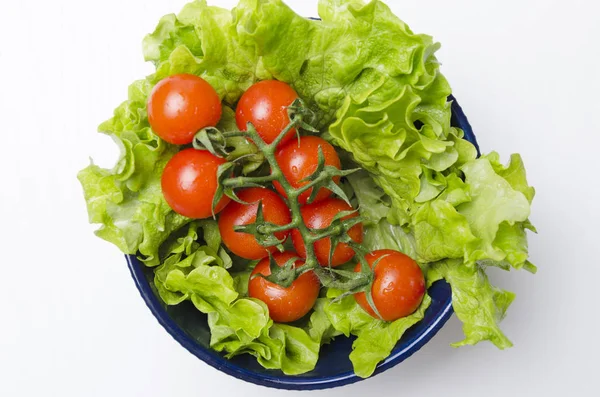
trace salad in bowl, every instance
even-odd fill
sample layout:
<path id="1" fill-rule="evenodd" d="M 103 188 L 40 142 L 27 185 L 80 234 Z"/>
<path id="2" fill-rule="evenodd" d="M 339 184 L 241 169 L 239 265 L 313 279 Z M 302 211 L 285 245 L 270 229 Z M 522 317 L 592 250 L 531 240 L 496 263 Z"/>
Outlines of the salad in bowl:
<path id="1" fill-rule="evenodd" d="M 280 0 L 243 0 L 231 11 L 197 0 L 186 5 L 178 15 L 166 15 L 143 41 L 144 57 L 156 66 L 156 72 L 130 85 L 128 99 L 116 108 L 113 117 L 100 125 L 99 131 L 112 137 L 122 152 L 116 165 L 108 170 L 92 164 L 79 173 L 91 222 L 101 225 L 95 233 L 153 270 L 153 288 L 165 305 L 194 304 L 193 316 L 205 316 L 210 332 L 210 348 L 228 357 L 252 355 L 262 367 L 296 376 L 314 370 L 323 346 L 348 337 L 354 338 L 349 358 L 358 377 L 369 377 L 411 327 L 423 319 L 432 301 L 427 291 L 442 278 L 452 287 L 452 307 L 463 324 L 465 338 L 453 346 L 471 345 L 488 340 L 502 350 L 512 345 L 498 325 L 516 295 L 493 286 L 486 275 L 487 266 L 536 272 L 535 266 L 528 261 L 527 230 L 536 231 L 528 219 L 535 189 L 528 185 L 521 156 L 513 155 L 506 166 L 495 152 L 483 155 L 452 122 L 451 86 L 441 73 L 435 53 L 439 46 L 428 36 L 414 33 L 380 1 L 320 0 L 318 21 L 299 16 Z"/>

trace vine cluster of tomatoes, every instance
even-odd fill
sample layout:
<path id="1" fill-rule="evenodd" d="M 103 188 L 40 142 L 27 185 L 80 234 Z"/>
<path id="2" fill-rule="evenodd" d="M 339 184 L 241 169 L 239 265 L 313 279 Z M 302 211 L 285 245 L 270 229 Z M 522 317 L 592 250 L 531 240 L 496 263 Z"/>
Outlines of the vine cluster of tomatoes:
<path id="1" fill-rule="evenodd" d="M 412 314 L 420 304 L 425 292 L 425 280 L 419 266 L 408 256 L 394 250 L 380 250 L 369 252 L 362 246 L 363 226 L 360 217 L 339 185 L 340 179 L 357 170 L 342 170 L 341 161 L 334 147 L 322 138 L 300 132 L 317 132 L 310 124 L 312 114 L 289 85 L 275 80 L 262 81 L 255 84 L 243 94 L 236 108 L 237 131 L 219 131 L 216 127 L 222 115 L 221 101 L 213 88 L 202 78 L 190 75 L 174 75 L 159 82 L 153 90 L 148 101 L 148 118 L 153 131 L 169 143 L 186 146 L 167 163 L 162 176 L 162 189 L 164 197 L 173 210 L 185 216 L 196 219 L 217 217 L 223 243 L 231 253 L 245 259 L 259 261 L 252 273 L 248 287 L 249 296 L 265 301 L 274 322 L 289 322 L 297 320 L 307 314 L 314 306 L 322 285 L 343 290 L 343 297 L 352 294 L 363 309 L 376 318 L 391 321 Z M 241 152 L 234 147 L 236 138 L 254 149 Z M 338 268 L 354 259 L 358 262 L 353 271 Z M 268 165 L 267 172 L 261 172 L 257 164 Z M 291 235 L 291 243 L 286 251 L 284 245 Z"/>

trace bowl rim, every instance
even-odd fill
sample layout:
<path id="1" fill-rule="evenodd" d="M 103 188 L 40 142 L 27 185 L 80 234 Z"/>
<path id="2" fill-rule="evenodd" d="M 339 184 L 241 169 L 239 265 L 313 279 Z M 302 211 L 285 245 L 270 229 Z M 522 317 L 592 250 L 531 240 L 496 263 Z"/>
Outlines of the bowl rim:
<path id="1" fill-rule="evenodd" d="M 165 309 L 160 299 L 154 292 L 144 273 L 144 265 L 133 255 L 125 255 L 131 275 L 140 294 L 146 305 L 157 320 L 174 339 L 196 357 L 218 370 L 242 380 L 263 386 L 280 389 L 295 390 L 313 390 L 333 388 L 357 382 L 364 379 L 359 377 L 352 371 L 339 374 L 334 376 L 309 378 L 305 377 L 280 376 L 259 374 L 245 369 L 236 365 L 229 360 L 220 356 L 215 352 L 210 352 L 199 344 L 177 325 Z M 389 356 L 377 365 L 372 377 L 385 371 L 405 360 L 427 343 L 443 326 L 453 314 L 451 292 L 443 302 L 443 308 L 437 318 L 424 330 L 413 337 L 403 349 Z M 452 94 L 447 98 L 451 104 L 452 116 L 452 124 L 464 131 L 464 138 L 475 146 L 479 156 L 479 148 L 471 126 L 465 114 Z"/>

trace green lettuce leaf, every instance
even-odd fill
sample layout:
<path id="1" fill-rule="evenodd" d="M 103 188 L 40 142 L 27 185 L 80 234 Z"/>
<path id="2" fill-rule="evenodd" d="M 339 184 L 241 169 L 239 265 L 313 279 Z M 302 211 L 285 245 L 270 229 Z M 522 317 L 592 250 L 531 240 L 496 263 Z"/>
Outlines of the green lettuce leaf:
<path id="1" fill-rule="evenodd" d="M 361 217 L 366 221 L 363 223 L 364 231 L 363 245 L 370 251 L 384 249 L 393 249 L 404 253 L 413 258 L 417 257 L 414 234 L 410 233 L 407 227 L 391 224 L 388 218 L 392 211 L 391 206 L 390 199 L 376 183 L 369 173 L 365 171 L 361 171 L 348 176 L 347 179 L 351 186 L 358 205 Z"/>
<path id="2" fill-rule="evenodd" d="M 526 229 L 536 231 L 527 219 L 530 209 L 528 197 L 533 198 L 533 190 L 527 183 L 519 156 L 514 156 L 507 167 L 500 165 L 497 155 L 491 154 L 492 161 L 486 158 L 470 161 L 462 165 L 466 181 L 458 172 L 436 177 L 442 187 L 436 197 L 414 206 L 415 210 L 409 227 L 391 224 L 388 220 L 390 208 L 382 191 L 373 187 L 374 181 L 368 173 L 358 173 L 347 178 L 355 191 L 361 214 L 366 219 L 364 243 L 368 249 L 393 249 L 401 251 L 415 259 L 429 270 L 426 275 L 429 285 L 443 277 L 452 287 L 454 309 L 464 325 L 465 340 L 453 345 L 475 344 L 483 340 L 489 340 L 501 349 L 511 347 L 511 343 L 498 326 L 514 297 L 512 293 L 495 288 L 490 283 L 484 271 L 486 265 L 497 266 L 506 270 L 524 268 L 534 273 L 537 269 L 528 260 Z M 345 308 L 342 315 L 332 316 L 332 321 L 347 335 L 353 324 L 359 324 L 349 308 Z"/>
<path id="3" fill-rule="evenodd" d="M 276 324 L 271 327 L 268 339 L 264 342 L 266 346 L 271 345 L 271 357 L 268 361 L 259 357 L 259 361 L 265 368 L 280 369 L 286 374 L 291 375 L 296 375 L 308 372 L 314 368 L 318 358 L 320 347 L 320 341 L 315 340 L 304 330 L 300 328 L 284 324 Z"/>
<path id="4" fill-rule="evenodd" d="M 309 320 L 308 331 L 313 340 L 321 341 L 321 344 L 325 344 L 329 343 L 337 336 L 343 334 L 333 326 L 325 310 L 326 306 L 329 304 L 330 300 L 326 298 L 319 298 L 316 302 Z"/>
<path id="5" fill-rule="evenodd" d="M 431 298 L 426 294 L 422 303 L 416 312 L 406 317 L 401 318 L 392 322 L 375 321 L 359 331 L 357 339 L 353 342 L 353 350 L 350 357 L 357 375 L 365 378 L 371 376 L 375 369 L 378 363 L 388 357 L 404 333 L 411 327 L 423 319 L 426 311 L 431 302 Z"/>
<path id="6" fill-rule="evenodd" d="M 426 203 L 416 212 L 413 218 L 412 231 L 413 229 L 418 262 L 432 262 L 446 258 L 462 258 L 464 254 L 464 248 L 476 239 L 467 220 L 464 216 L 457 212 L 453 205 L 443 200 L 436 200 Z"/>
<path id="7" fill-rule="evenodd" d="M 414 259 L 417 258 L 415 235 L 407 231 L 404 227 L 391 224 L 385 219 L 380 221 L 375 225 L 371 225 L 364 228 L 364 236 L 363 245 L 371 251 L 373 250 L 390 249 L 399 251 Z"/>
<path id="8" fill-rule="evenodd" d="M 173 14 L 169 14 L 161 18 L 154 32 L 146 36 L 143 41 L 143 53 L 146 61 L 151 61 L 158 66 L 164 60 L 169 58 L 171 54 L 177 47 L 186 47 L 193 56 L 203 56 L 202 40 L 194 26 L 184 23 Z"/>
<path id="9" fill-rule="evenodd" d="M 93 163 L 78 173 L 78 178 L 83 188 L 90 222 L 102 225 L 96 232 L 98 236 L 118 246 L 125 254 L 140 254 L 140 258 L 149 266 L 159 265 L 158 247 L 175 231 L 191 220 L 173 212 L 164 199 L 160 186 L 160 176 L 167 162 L 178 150 L 175 146 L 169 145 L 154 135 L 148 126 L 145 105 L 150 86 L 148 80 L 141 80 L 132 84 L 129 89 L 129 98 L 115 110 L 113 118 L 100 125 L 99 129 L 112 137 L 121 151 L 117 164 L 111 169 L 103 169 Z"/>
<path id="10" fill-rule="evenodd" d="M 228 264 L 219 252 L 222 248 L 216 221 L 205 220 L 192 222 L 172 236 L 160 249 L 166 256 L 155 272 L 154 284 L 163 301 L 169 305 L 176 305 L 187 300 L 191 301 L 199 311 L 206 314 L 211 333 L 210 346 L 217 351 L 224 352 L 229 358 L 243 353 L 254 355 L 264 368 L 281 369 L 285 374 L 293 375 L 307 372 L 313 369 L 316 364 L 321 344 L 329 342 L 337 333 L 324 312 L 325 299 L 320 299 L 304 328 L 274 323 L 269 316 L 268 309 L 263 302 L 247 297 L 247 285 L 250 273 L 249 268 L 232 275 L 226 268 Z"/>
<path id="11" fill-rule="evenodd" d="M 327 291 L 327 296 L 331 301 L 323 308 L 334 329 L 346 336 L 354 335 L 361 329 L 372 323 L 373 321 L 377 321 L 360 307 L 353 296 L 348 296 L 342 299 L 335 301 L 343 292 L 332 288 Z"/>
<path id="12" fill-rule="evenodd" d="M 515 297 L 513 293 L 499 289 L 491 285 L 486 274 L 481 266 L 470 267 L 466 266 L 459 260 L 454 259 L 434 263 L 430 267 L 426 278 L 429 286 L 443 277 L 452 287 L 452 303 L 454 310 L 458 317 L 463 323 L 464 340 L 451 345 L 457 347 L 468 345 L 475 345 L 481 341 L 488 340 L 501 349 L 511 347 L 512 343 L 499 328 L 499 323 L 505 316 L 507 310 Z"/>
<path id="13" fill-rule="evenodd" d="M 253 15 L 246 12 L 246 8 L 251 1 L 243 2 L 232 11 L 217 7 L 209 6 L 204 0 L 188 3 L 177 16 L 171 14 L 162 18 L 154 32 L 144 39 L 144 54 L 146 59 L 154 62 L 159 73 L 167 75 L 184 72 L 199 75 L 209 82 L 217 92 L 228 104 L 233 105 L 245 90 L 257 81 L 272 78 L 271 74 L 264 68 L 255 43 L 246 40 L 237 33 L 242 19 Z"/>
<path id="14" fill-rule="evenodd" d="M 530 204 L 532 202 L 535 195 L 535 189 L 528 185 L 525 168 L 524 164 L 520 155 L 516 154 L 511 155 L 510 163 L 505 167 L 500 161 L 500 155 L 496 152 L 492 152 L 484 156 L 490 163 L 497 174 L 503 178 L 510 184 L 512 188 L 523 193 L 529 202 Z"/>
<path id="15" fill-rule="evenodd" d="M 472 200 L 459 206 L 457 211 L 467 219 L 471 231 L 479 239 L 468 244 L 468 252 L 465 259 L 468 263 L 472 264 L 479 260 L 487 259 L 500 262 L 506 258 L 506 253 L 493 244 L 501 224 L 505 222 L 509 225 L 513 225 L 518 222 L 524 222 L 528 219 L 530 212 L 530 204 L 526 197 L 523 193 L 512 188 L 511 184 L 495 172 L 489 160 L 484 157 L 465 164 L 462 168 L 466 178 L 466 182 L 470 187 Z M 510 229 L 505 228 L 503 232 L 507 233 Z"/>
<path id="16" fill-rule="evenodd" d="M 337 301 L 333 301 L 325 306 L 325 311 L 333 327 L 345 336 L 356 335 L 356 339 L 353 343 L 350 359 L 357 375 L 365 378 L 371 376 L 378 363 L 388 357 L 391 352 L 406 331 L 415 324 L 422 320 L 426 310 L 431 302 L 431 298 L 427 294 L 417 311 L 409 316 L 390 322 L 381 321 L 372 317 L 360 307 L 353 296 L 349 296 Z M 329 289 L 328 297 L 335 298 L 342 292 Z"/>

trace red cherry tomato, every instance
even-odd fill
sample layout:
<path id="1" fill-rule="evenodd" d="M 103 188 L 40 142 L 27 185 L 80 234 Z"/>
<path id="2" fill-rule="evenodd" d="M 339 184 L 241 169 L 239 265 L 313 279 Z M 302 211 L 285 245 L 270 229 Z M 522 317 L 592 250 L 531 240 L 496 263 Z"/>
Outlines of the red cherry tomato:
<path id="1" fill-rule="evenodd" d="M 276 322 L 291 322 L 300 319 L 310 311 L 314 305 L 318 297 L 320 289 L 320 283 L 315 274 L 311 271 L 303 274 L 294 281 L 290 287 L 285 288 L 270 282 L 261 277 L 255 277 L 250 279 L 248 287 L 249 296 L 263 301 L 269 309 L 270 317 Z M 268 276 L 272 273 L 269 264 L 269 258 L 264 258 L 253 270 L 252 275 L 260 274 Z M 283 266 L 287 261 L 297 256 L 295 253 L 287 252 L 282 253 L 275 253 L 273 256 L 276 262 L 279 266 Z M 301 265 L 302 261 L 296 261 L 295 266 Z"/>
<path id="2" fill-rule="evenodd" d="M 150 95 L 147 106 L 148 114 L 148 120 L 153 131 L 164 140 L 173 144 L 183 145 L 191 143 L 195 134 L 203 128 L 216 125 L 221 117 L 222 107 L 218 94 L 210 84 L 198 76 L 186 74 L 178 74 L 163 79 L 154 87 Z"/>
<path id="3" fill-rule="evenodd" d="M 234 226 L 248 225 L 255 222 L 259 202 L 262 202 L 262 208 L 265 221 L 282 226 L 290 223 L 291 219 L 289 210 L 283 199 L 274 192 L 265 188 L 248 188 L 237 192 L 238 197 L 243 201 L 250 204 L 243 204 L 233 201 L 225 208 L 220 215 L 218 222 L 219 228 L 223 242 L 231 252 L 243 258 L 252 260 L 261 259 L 267 256 L 269 252 L 273 252 L 277 249 L 273 247 L 266 248 L 260 245 L 256 239 L 252 234 L 234 231 Z M 275 234 L 278 239 L 286 239 L 289 234 L 288 230 Z"/>
<path id="4" fill-rule="evenodd" d="M 161 179 L 162 191 L 166 201 L 172 209 L 180 214 L 190 218 L 207 218 L 212 216 L 212 203 L 218 186 L 217 177 L 218 166 L 226 161 L 207 152 L 190 148 L 179 152 L 172 157 L 164 169 Z M 228 197 L 222 197 L 215 209 L 215 214 L 222 210 L 230 201 Z"/>
<path id="5" fill-rule="evenodd" d="M 278 150 L 276 154 L 276 159 L 287 181 L 295 188 L 300 188 L 309 182 L 300 182 L 312 174 L 316 171 L 318 164 L 318 152 L 320 146 L 325 158 L 325 164 L 341 169 L 341 162 L 333 146 L 323 139 L 315 136 L 305 136 L 300 138 L 300 141 L 292 140 Z M 325 199 L 331 195 L 331 191 L 325 188 L 321 188 L 318 193 L 313 203 L 321 201 Z M 298 199 L 300 204 L 306 204 L 313 189 L 309 190 L 301 194 Z M 287 197 L 283 188 L 276 180 L 273 184 L 279 193 L 285 197 Z M 334 182 L 339 183 L 340 177 L 334 177 Z"/>
<path id="6" fill-rule="evenodd" d="M 287 111 L 287 107 L 291 105 L 298 97 L 297 93 L 286 83 L 274 80 L 266 80 L 257 83 L 250 87 L 242 96 L 238 103 L 236 111 L 236 120 L 238 128 L 242 131 L 246 131 L 248 122 L 252 123 L 258 133 L 265 142 L 269 144 L 273 142 L 290 122 Z M 292 138 L 296 133 L 294 128 L 284 137 L 281 143 L 285 142 Z"/>
<path id="7" fill-rule="evenodd" d="M 329 198 L 318 203 L 307 205 L 301 208 L 302 217 L 306 226 L 311 229 L 323 229 L 329 226 L 332 222 L 334 217 L 341 211 L 353 211 L 352 207 L 342 200 L 334 198 Z M 331 262 L 331 266 L 337 266 L 345 263 L 352 259 L 354 255 L 354 250 L 344 243 L 339 243 L 334 252 Z M 331 244 L 330 238 L 324 238 L 314 243 L 315 254 L 318 261 L 322 266 L 327 266 L 329 259 L 329 255 Z M 292 239 L 294 247 L 300 256 L 306 258 L 306 250 L 303 240 L 299 231 L 295 229 L 292 232 Z M 348 234 L 356 243 L 361 243 L 363 239 L 363 229 L 362 224 L 357 224 L 350 229 Z M 347 219 L 357 217 L 357 212 L 344 218 Z"/>
<path id="8" fill-rule="evenodd" d="M 371 267 L 378 260 L 374 270 L 375 277 L 371 291 L 374 303 L 383 320 L 392 321 L 405 317 L 415 312 L 421 303 L 426 290 L 425 280 L 421 269 L 414 260 L 402 253 L 392 250 L 380 250 L 372 252 L 365 257 Z M 365 293 L 356 293 L 355 298 L 361 307 L 373 317 L 378 318 L 366 299 Z M 362 269 L 359 263 L 355 269 L 356 273 Z"/>

